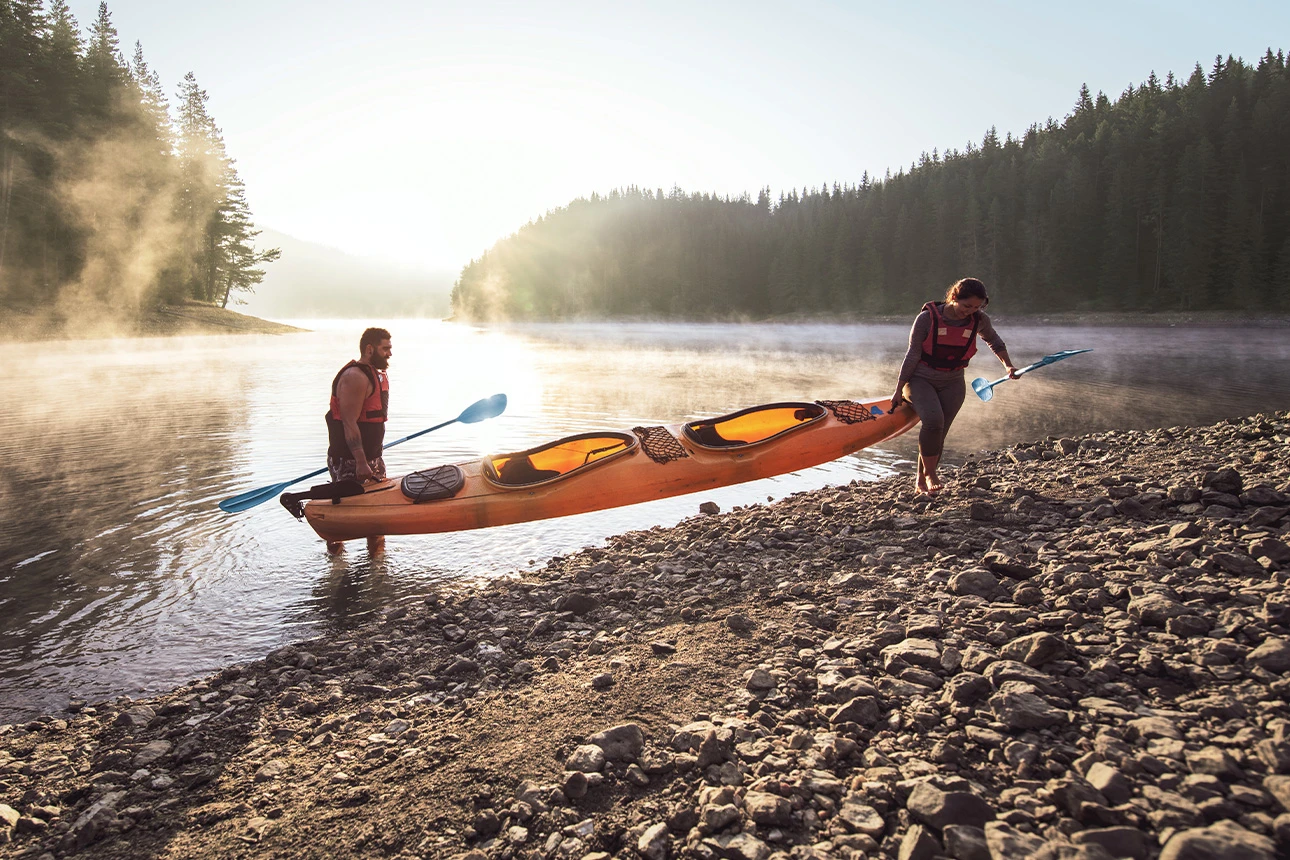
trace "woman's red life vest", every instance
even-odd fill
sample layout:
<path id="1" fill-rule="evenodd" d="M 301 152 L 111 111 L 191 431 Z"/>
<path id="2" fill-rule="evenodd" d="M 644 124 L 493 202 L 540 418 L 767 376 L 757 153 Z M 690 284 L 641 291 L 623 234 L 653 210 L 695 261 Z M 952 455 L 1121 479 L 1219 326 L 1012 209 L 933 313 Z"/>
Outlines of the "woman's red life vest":
<path id="1" fill-rule="evenodd" d="M 326 415 L 329 439 L 328 457 L 353 460 L 353 454 L 345 440 L 343 424 L 339 410 L 338 387 L 341 376 L 352 367 L 360 368 L 368 377 L 373 390 L 363 402 L 357 419 L 365 455 L 368 460 L 374 460 L 382 455 L 385 426 L 388 417 L 389 383 L 385 373 L 359 361 L 351 361 L 336 374 L 331 387 L 330 408 Z"/>
<path id="2" fill-rule="evenodd" d="M 957 370 L 966 368 L 976 351 L 976 336 L 980 321 L 980 312 L 972 314 L 970 326 L 951 326 L 946 324 L 941 312 L 944 303 L 930 302 L 922 307 L 931 315 L 931 326 L 922 346 L 921 362 L 937 370 Z"/>

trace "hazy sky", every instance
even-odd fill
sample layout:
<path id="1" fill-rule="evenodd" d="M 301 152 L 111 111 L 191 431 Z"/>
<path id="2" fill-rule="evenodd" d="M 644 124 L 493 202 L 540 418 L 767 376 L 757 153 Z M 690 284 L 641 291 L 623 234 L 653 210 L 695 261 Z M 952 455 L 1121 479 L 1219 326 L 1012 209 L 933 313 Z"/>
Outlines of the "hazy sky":
<path id="1" fill-rule="evenodd" d="M 109 9 L 128 58 L 137 39 L 172 98 L 185 72 L 194 71 L 243 178 L 257 224 L 325 245 L 427 268 L 457 268 L 524 223 L 577 197 L 631 184 L 730 194 L 847 182 L 907 165 L 923 152 L 978 142 L 991 124 L 1002 134 L 1069 113 L 1082 82 L 1113 97 L 1154 71 L 1187 75 L 1198 59 L 1207 70 L 1218 53 L 1255 60 L 1269 47 L 1290 49 L 1290 4 L 1283 2 L 988 2 L 560 2 L 471 2 L 244 0 L 198 3 L 168 0 L 110 0 Z M 84 29 L 97 15 L 97 1 L 72 0 L 70 6 Z"/>

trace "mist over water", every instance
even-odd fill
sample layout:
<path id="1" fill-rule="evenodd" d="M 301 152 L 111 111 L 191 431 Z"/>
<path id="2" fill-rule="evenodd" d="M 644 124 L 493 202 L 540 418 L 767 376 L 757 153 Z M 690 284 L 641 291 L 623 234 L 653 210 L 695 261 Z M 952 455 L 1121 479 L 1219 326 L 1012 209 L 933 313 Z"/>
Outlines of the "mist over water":
<path id="1" fill-rule="evenodd" d="M 257 658 L 277 645 L 354 623 L 375 611 L 420 596 L 441 582 L 506 575 L 630 530 L 675 524 L 710 499 L 726 509 L 804 490 L 909 471 L 914 434 L 818 468 L 736 487 L 574 517 L 456 534 L 389 538 L 385 557 L 371 560 L 360 540 L 334 561 L 324 554 L 322 541 L 273 501 L 237 516 L 217 510 L 220 499 L 312 471 L 325 465 L 324 411 L 333 374 L 354 355 L 364 321 L 291 321 L 314 330 L 300 335 L 34 343 L 14 346 L 0 360 L 10 407 L 0 418 L 0 510 L 0 723 L 59 709 L 70 699 L 156 692 L 234 662 Z M 484 329 L 419 320 L 389 322 L 393 337 L 390 440 L 452 418 L 479 398 L 505 391 L 510 403 L 504 416 L 481 424 L 452 426 L 387 451 L 390 474 L 522 448 L 572 433 L 713 416 L 767 401 L 858 398 L 890 394 L 907 339 L 907 326 L 676 324 L 531 325 Z M 1199 423 L 1290 406 L 1290 342 L 1279 329 L 1078 328 L 1020 327 L 998 324 L 1019 365 L 1060 349 L 1093 347 L 1097 350 L 1000 386 L 989 405 L 970 396 L 951 434 L 947 458 L 1051 435 Z M 1000 365 L 984 349 L 967 374 L 999 378 Z"/>

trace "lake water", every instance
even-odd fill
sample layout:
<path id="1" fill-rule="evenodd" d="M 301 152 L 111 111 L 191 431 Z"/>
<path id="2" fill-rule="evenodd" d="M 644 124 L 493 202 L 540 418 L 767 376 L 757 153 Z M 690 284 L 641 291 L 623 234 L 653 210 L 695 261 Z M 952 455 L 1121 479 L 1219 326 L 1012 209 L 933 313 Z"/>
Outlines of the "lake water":
<path id="1" fill-rule="evenodd" d="M 343 627 L 448 581 L 507 574 L 632 530 L 677 523 L 710 499 L 726 509 L 810 489 L 909 471 L 916 446 L 913 434 L 821 467 L 736 487 L 557 520 L 447 535 L 390 537 L 384 557 L 371 559 L 360 541 L 332 560 L 314 533 L 272 501 L 240 515 L 225 515 L 215 505 L 223 498 L 324 466 L 326 389 L 337 369 L 356 353 L 360 321 L 294 321 L 312 331 L 289 335 L 9 344 L 0 360 L 7 407 L 0 415 L 0 511 L 0 724 L 63 708 L 69 699 L 155 692 L 333 627 Z M 905 345 L 907 326 L 603 324 L 479 328 L 422 320 L 393 322 L 391 440 L 451 418 L 479 398 L 503 391 L 510 400 L 504 416 L 481 424 L 452 426 L 387 451 L 390 474 L 526 447 L 570 433 L 713 416 L 769 401 L 858 398 L 890 394 Z M 1061 348 L 1096 349 L 997 388 L 992 403 L 970 396 L 951 435 L 947 458 L 1046 436 L 1205 422 L 1290 406 L 1290 338 L 1279 328 L 1000 327 L 1019 365 Z M 967 373 L 997 379 L 1001 367 L 984 349 Z"/>

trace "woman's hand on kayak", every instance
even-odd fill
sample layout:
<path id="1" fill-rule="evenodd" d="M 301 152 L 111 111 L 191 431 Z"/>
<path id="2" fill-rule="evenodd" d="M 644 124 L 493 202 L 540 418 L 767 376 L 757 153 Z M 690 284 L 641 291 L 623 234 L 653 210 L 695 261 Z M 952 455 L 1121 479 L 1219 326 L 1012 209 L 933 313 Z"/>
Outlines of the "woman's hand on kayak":
<path id="1" fill-rule="evenodd" d="M 891 400 L 891 407 L 888 413 L 893 412 L 905 402 L 905 398 L 901 389 L 897 389 Z"/>

